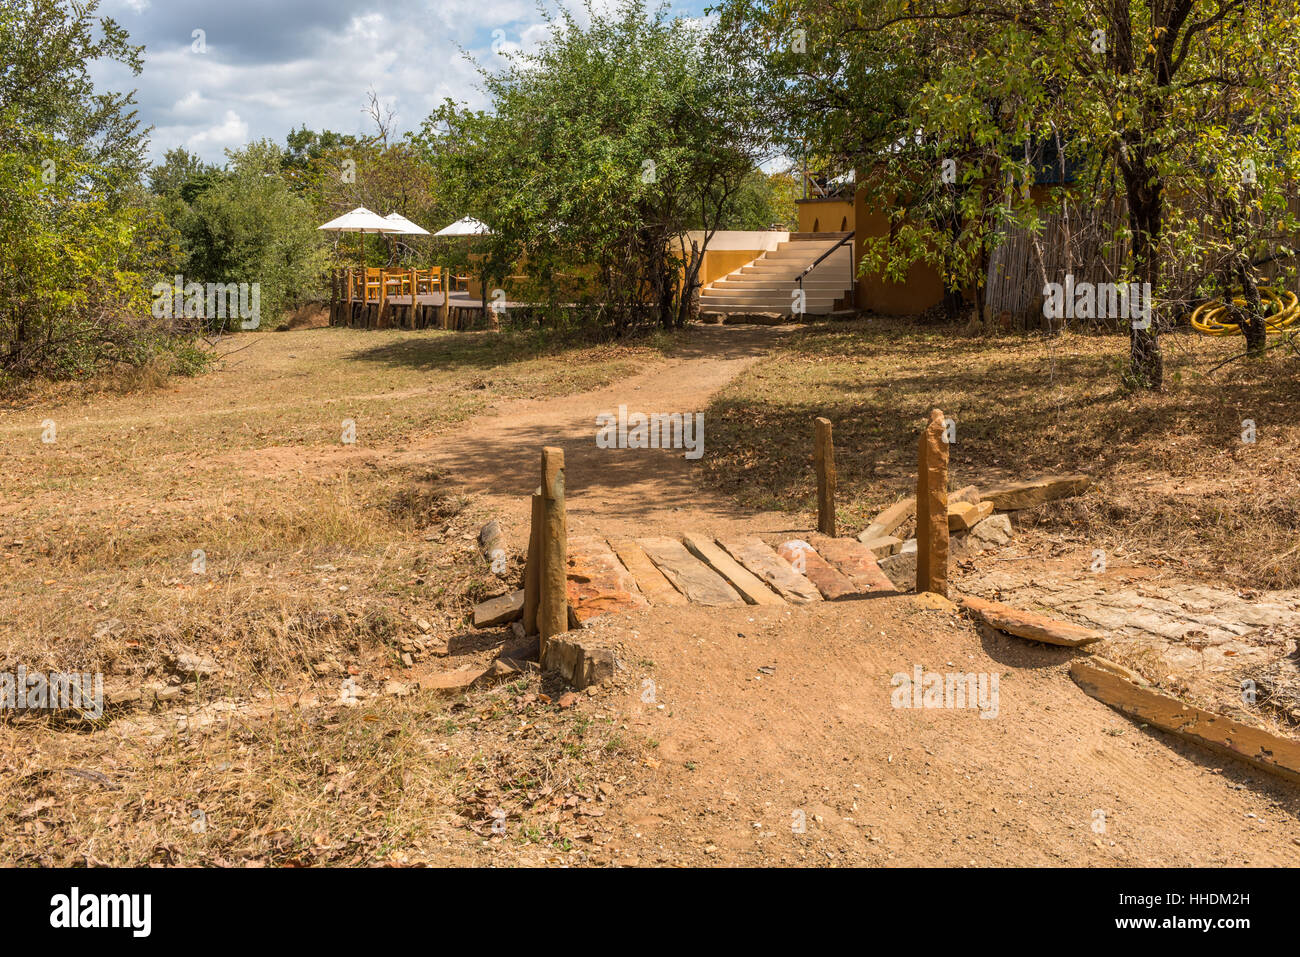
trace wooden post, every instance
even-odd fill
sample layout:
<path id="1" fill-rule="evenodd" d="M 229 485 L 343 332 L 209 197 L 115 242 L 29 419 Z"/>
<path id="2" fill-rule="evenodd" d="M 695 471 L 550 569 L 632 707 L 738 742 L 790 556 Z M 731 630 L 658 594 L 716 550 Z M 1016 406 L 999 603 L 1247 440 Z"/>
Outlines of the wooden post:
<path id="1" fill-rule="evenodd" d="M 917 545 L 916 592 L 930 591 L 947 597 L 949 534 L 947 513 L 949 448 L 946 440 L 944 416 L 940 410 L 932 408 L 927 426 L 921 435 L 919 443 L 916 505 Z"/>
<path id="2" fill-rule="evenodd" d="M 544 525 L 544 512 L 542 491 L 540 487 L 532 494 L 531 522 L 525 574 L 525 596 L 522 622 L 526 635 L 537 634 L 537 621 L 540 593 L 541 569 L 541 543 Z"/>
<path id="3" fill-rule="evenodd" d="M 416 269 L 409 269 L 410 305 L 407 321 L 406 328 L 412 329 L 416 328 L 416 292 L 418 287 Z"/>
<path id="4" fill-rule="evenodd" d="M 443 301 L 439 309 L 439 322 L 440 328 L 445 329 L 449 328 L 450 293 L 450 283 L 451 275 L 450 270 L 444 267 L 439 267 L 440 281 L 443 294 Z"/>
<path id="5" fill-rule="evenodd" d="M 538 612 L 539 652 L 543 661 L 548 639 L 568 631 L 568 612 L 566 588 L 567 568 L 567 531 L 564 498 L 565 492 L 564 450 L 553 447 L 546 447 L 542 449 L 541 482 L 543 522 L 543 532 L 541 544 L 540 587 Z"/>
<path id="6" fill-rule="evenodd" d="M 835 505 L 836 477 L 831 420 L 819 416 L 815 421 L 815 463 L 817 478 L 818 516 L 818 532 L 834 538 L 836 534 Z"/>

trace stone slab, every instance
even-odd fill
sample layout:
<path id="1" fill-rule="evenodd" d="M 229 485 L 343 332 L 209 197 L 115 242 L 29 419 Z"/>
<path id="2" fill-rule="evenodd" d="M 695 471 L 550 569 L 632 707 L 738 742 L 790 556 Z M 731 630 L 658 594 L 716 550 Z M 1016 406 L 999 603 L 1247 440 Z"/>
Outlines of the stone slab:
<path id="1" fill-rule="evenodd" d="M 579 625 L 600 615 L 626 613 L 647 608 L 649 604 L 639 591 L 633 578 L 603 539 L 588 537 L 571 537 L 568 541 L 566 591 L 572 617 Z"/>
<path id="2" fill-rule="evenodd" d="M 776 552 L 797 570 L 802 564 L 804 576 L 816 586 L 825 600 L 838 600 L 859 597 L 861 592 L 850 579 L 825 560 L 813 547 L 810 543 L 799 540 L 792 540 L 781 544 Z"/>
<path id="3" fill-rule="evenodd" d="M 757 537 L 718 540 L 719 544 L 737 561 L 753 574 L 768 584 L 790 603 L 800 604 L 821 601 L 822 596 L 813 583 L 795 571 L 787 561 L 768 545 Z"/>
<path id="4" fill-rule="evenodd" d="M 686 597 L 676 589 L 650 559 L 636 542 L 628 539 L 610 541 L 611 547 L 624 566 L 633 577 L 641 592 L 653 606 L 683 606 L 688 604 Z"/>
<path id="5" fill-rule="evenodd" d="M 708 606 L 722 607 L 744 604 L 744 600 L 728 582 L 689 552 L 681 542 L 670 538 L 638 538 L 637 543 L 671 583 L 691 602 Z"/>
<path id="6" fill-rule="evenodd" d="M 701 535 L 685 534 L 682 540 L 689 551 L 723 577 L 738 591 L 747 603 L 755 605 L 786 605 L 785 600 L 758 578 L 739 564 L 711 539 Z"/>

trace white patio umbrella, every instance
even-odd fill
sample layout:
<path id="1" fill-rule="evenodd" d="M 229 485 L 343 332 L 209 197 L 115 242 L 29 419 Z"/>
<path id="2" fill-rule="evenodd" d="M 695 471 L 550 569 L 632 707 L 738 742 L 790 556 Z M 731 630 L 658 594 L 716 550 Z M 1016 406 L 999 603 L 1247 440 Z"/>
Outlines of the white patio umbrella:
<path id="1" fill-rule="evenodd" d="M 399 235 L 430 235 L 428 231 L 397 213 L 392 213 L 383 219 L 391 225 L 387 232 Z"/>
<path id="2" fill-rule="evenodd" d="M 434 234 L 435 237 L 453 237 L 470 236 L 491 234 L 491 230 L 483 223 L 471 217 L 464 217 Z"/>
<path id="3" fill-rule="evenodd" d="M 364 233 L 383 233 L 393 231 L 393 223 L 363 207 L 359 207 L 318 227 L 320 231 L 347 232 L 357 232 L 362 234 L 361 247 L 361 265 L 364 270 Z"/>

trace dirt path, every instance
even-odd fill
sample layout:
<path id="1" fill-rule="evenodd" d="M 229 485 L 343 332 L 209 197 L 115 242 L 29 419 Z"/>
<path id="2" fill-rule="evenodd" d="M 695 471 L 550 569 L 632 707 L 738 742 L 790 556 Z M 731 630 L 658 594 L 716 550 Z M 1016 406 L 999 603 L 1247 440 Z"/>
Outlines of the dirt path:
<path id="1" fill-rule="evenodd" d="M 1078 690 L 1065 671 L 1074 654 L 1005 638 L 982 638 L 964 619 L 922 610 L 901 597 L 794 609 L 676 609 L 609 619 L 596 625 L 595 634 L 620 648 L 625 690 L 613 700 L 583 700 L 594 716 L 607 716 L 611 703 L 629 733 L 651 742 L 655 758 L 609 805 L 592 859 L 618 863 L 1001 865 L 1297 865 L 1300 849 L 1293 837 L 1300 798 L 1283 784 L 1128 721 Z M 595 416 L 623 404 L 640 411 L 694 411 L 763 353 L 770 330 L 702 329 L 693 354 L 601 390 L 550 402 L 517 402 L 438 440 L 432 456 L 524 535 L 526 494 L 536 483 L 537 449 L 546 443 L 566 449 L 572 527 L 605 535 L 663 533 L 680 530 L 764 532 L 790 528 L 790 515 L 746 515 L 698 487 L 680 451 L 600 451 L 594 444 Z M 893 707 L 891 676 L 922 670 L 999 676 L 998 714 L 984 719 L 973 709 L 902 709 Z"/>
<path id="2" fill-rule="evenodd" d="M 565 449 L 570 527 L 579 533 L 608 535 L 646 534 L 647 530 L 692 530 L 720 534 L 736 530 L 763 531 L 790 527 L 788 514 L 746 512 L 701 488 L 695 476 L 699 461 L 688 460 L 682 451 L 667 449 L 603 449 L 596 447 L 596 417 L 603 413 L 616 414 L 619 406 L 645 413 L 703 412 L 719 389 L 767 354 L 772 344 L 791 330 L 786 327 L 704 326 L 693 331 L 689 344 L 673 359 L 608 387 L 554 400 L 509 402 L 489 416 L 479 416 L 430 440 L 418 442 L 397 457 L 402 461 L 419 461 L 447 468 L 465 489 L 478 494 L 504 520 L 518 527 L 527 526 L 529 494 L 538 482 L 539 450 L 546 445 Z M 707 455 L 709 420 L 705 415 L 703 439 Z"/>
<path id="3" fill-rule="evenodd" d="M 1300 796 L 1274 778 L 1215 758 L 1162 733 L 1140 727 L 1079 691 L 1065 671 L 1074 653 L 1002 637 L 987 639 L 952 614 L 918 610 L 907 596 L 791 609 L 675 609 L 672 621 L 646 614 L 605 623 L 599 633 L 624 647 L 631 687 L 618 702 L 630 734 L 657 742 L 651 767 L 606 813 L 609 862 L 767 865 L 1300 865 L 1295 826 Z M 999 674 L 996 715 L 986 718 L 973 708 L 905 709 L 893 707 L 891 677 L 919 666 L 926 672 Z"/>

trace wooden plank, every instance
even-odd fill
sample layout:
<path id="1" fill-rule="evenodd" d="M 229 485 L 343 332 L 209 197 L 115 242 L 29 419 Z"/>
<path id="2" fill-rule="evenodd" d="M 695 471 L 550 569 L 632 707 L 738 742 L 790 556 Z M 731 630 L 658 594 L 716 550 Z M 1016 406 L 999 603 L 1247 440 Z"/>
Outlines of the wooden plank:
<path id="1" fill-rule="evenodd" d="M 897 593 L 897 587 L 881 570 L 872 551 L 854 538 L 835 538 L 817 534 L 811 537 L 811 543 L 820 555 L 845 576 L 863 593 Z"/>
<path id="2" fill-rule="evenodd" d="M 791 540 L 780 545 L 777 550 L 778 554 L 792 565 L 796 571 L 803 567 L 803 573 L 816 587 L 826 600 L 838 600 L 848 598 L 859 597 L 859 590 L 850 580 L 821 557 L 809 543 L 798 540 Z"/>
<path id="3" fill-rule="evenodd" d="M 610 546 L 635 580 L 641 592 L 653 606 L 683 606 L 688 603 L 686 597 L 678 591 L 648 557 L 640 546 L 631 539 L 610 541 Z"/>
<path id="4" fill-rule="evenodd" d="M 603 539 L 587 537 L 569 538 L 567 545 L 567 598 L 575 620 L 580 624 L 600 615 L 624 613 L 647 608 L 649 604 L 639 591 L 633 578 Z"/>
<path id="5" fill-rule="evenodd" d="M 1170 696 L 1136 684 L 1106 669 L 1083 660 L 1072 663 L 1070 670 L 1071 678 L 1089 695 L 1128 716 L 1225 755 L 1300 784 L 1300 743 L 1189 705 Z"/>
<path id="6" fill-rule="evenodd" d="M 687 534 L 683 536 L 686 548 L 725 578 L 741 595 L 747 603 L 755 605 L 786 605 L 785 601 L 759 579 L 744 568 L 728 555 L 712 540 L 703 536 Z"/>
<path id="7" fill-rule="evenodd" d="M 769 585 L 788 602 L 799 604 L 821 601 L 822 596 L 813 583 L 793 569 L 790 564 L 757 536 L 732 539 L 720 539 L 718 544 L 738 562 L 754 575 Z"/>
<path id="8" fill-rule="evenodd" d="M 692 602 L 708 606 L 728 606 L 744 604 L 743 598 L 724 579 L 690 554 L 681 542 L 668 538 L 637 539 L 638 544 L 675 587 Z"/>
<path id="9" fill-rule="evenodd" d="M 1053 619 L 1046 616 L 975 597 L 968 596 L 960 599 L 960 607 L 992 627 L 1020 637 L 1045 643 L 1068 647 L 1079 647 L 1102 639 L 1104 634 L 1070 622 Z"/>
<path id="10" fill-rule="evenodd" d="M 916 504 L 916 497 L 909 497 L 884 509 L 858 537 L 860 541 L 864 542 L 892 535 L 894 531 L 915 514 Z"/>

